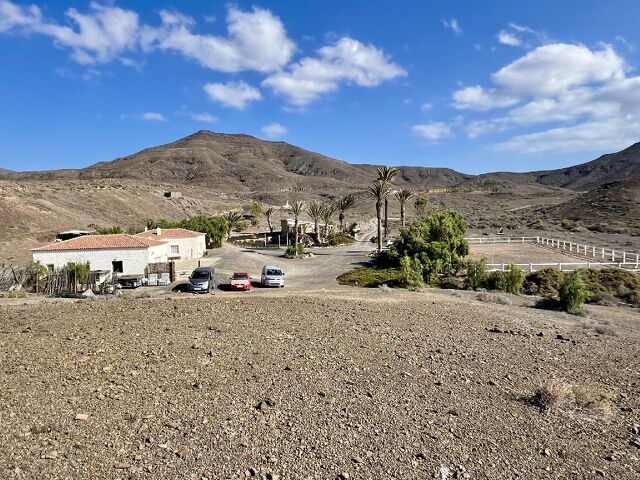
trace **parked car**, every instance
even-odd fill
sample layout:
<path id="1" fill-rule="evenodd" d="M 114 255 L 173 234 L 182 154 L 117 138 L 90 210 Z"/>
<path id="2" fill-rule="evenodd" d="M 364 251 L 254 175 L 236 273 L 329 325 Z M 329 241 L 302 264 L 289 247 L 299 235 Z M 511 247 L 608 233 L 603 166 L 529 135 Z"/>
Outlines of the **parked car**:
<path id="1" fill-rule="evenodd" d="M 215 279 L 214 277 L 215 271 L 213 267 L 197 267 L 192 273 L 189 278 L 188 289 L 190 292 L 199 293 L 209 293 L 213 289 L 215 289 Z"/>
<path id="2" fill-rule="evenodd" d="M 241 272 L 235 272 L 231 278 L 230 288 L 233 290 L 242 290 L 247 291 L 251 289 L 251 278 L 247 272 L 239 271 Z"/>
<path id="3" fill-rule="evenodd" d="M 391 247 L 392 246 L 394 242 L 393 239 L 387 239 L 384 241 L 384 245 L 387 247 Z"/>
<path id="4" fill-rule="evenodd" d="M 262 285 L 266 287 L 268 286 L 281 287 L 281 288 L 285 286 L 285 280 L 284 278 L 285 274 L 280 267 L 276 266 L 264 266 L 262 270 L 261 281 Z"/>

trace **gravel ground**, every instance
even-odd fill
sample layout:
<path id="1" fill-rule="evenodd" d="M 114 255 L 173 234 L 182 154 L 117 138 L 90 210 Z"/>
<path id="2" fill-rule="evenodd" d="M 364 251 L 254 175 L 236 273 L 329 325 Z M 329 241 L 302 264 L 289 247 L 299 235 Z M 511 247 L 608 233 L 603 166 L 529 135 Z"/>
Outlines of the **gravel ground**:
<path id="1" fill-rule="evenodd" d="M 480 303 L 472 293 L 457 296 L 432 291 L 418 292 L 346 289 L 319 295 L 289 291 L 263 291 L 260 295 L 226 294 L 198 297 L 175 295 L 159 299 L 121 299 L 0 306 L 0 478 L 59 479 L 109 478 L 198 479 L 371 479 L 394 478 L 581 479 L 588 478 L 636 479 L 640 474 L 640 413 L 640 334 L 637 314 L 608 308 L 613 333 L 600 335 L 580 318 L 513 305 Z M 577 412 L 542 412 L 529 401 L 537 386 L 555 376 L 577 384 L 605 388 L 615 394 L 610 416 Z"/>
<path id="2" fill-rule="evenodd" d="M 550 248 L 529 244 L 490 244 L 486 245 L 472 245 L 470 248 L 470 257 L 476 259 L 486 258 L 489 263 L 518 263 L 522 264 L 529 263 L 552 263 L 556 262 L 569 263 L 584 263 L 588 262 L 597 263 L 600 259 L 589 259 Z"/>

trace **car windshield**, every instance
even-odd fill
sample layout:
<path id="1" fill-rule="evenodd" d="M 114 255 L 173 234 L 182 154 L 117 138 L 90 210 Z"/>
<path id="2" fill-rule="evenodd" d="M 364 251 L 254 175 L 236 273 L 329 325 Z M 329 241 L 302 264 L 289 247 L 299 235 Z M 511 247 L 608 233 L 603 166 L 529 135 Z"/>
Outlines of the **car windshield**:
<path id="1" fill-rule="evenodd" d="M 233 279 L 236 280 L 244 280 L 248 279 L 248 274 L 244 273 L 236 273 L 233 275 Z"/>
<path id="2" fill-rule="evenodd" d="M 192 278 L 195 279 L 208 279 L 209 277 L 209 276 L 208 272 L 200 271 L 199 272 L 195 272 L 192 274 Z"/>
<path id="3" fill-rule="evenodd" d="M 281 270 L 273 269 L 269 269 L 266 271 L 266 275 L 271 276 L 282 276 L 282 272 Z"/>

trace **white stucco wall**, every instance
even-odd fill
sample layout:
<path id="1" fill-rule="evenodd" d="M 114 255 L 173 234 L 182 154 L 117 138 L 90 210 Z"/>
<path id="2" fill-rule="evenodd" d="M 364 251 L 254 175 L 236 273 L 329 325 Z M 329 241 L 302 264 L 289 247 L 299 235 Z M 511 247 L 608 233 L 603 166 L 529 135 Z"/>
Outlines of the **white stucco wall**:
<path id="1" fill-rule="evenodd" d="M 163 239 L 167 241 L 169 245 L 167 249 L 169 257 L 174 257 L 178 256 L 183 260 L 196 259 L 202 257 L 206 249 L 206 239 L 205 234 L 197 237 L 175 238 Z M 175 254 L 171 253 L 171 245 L 177 245 L 179 249 L 179 254 Z"/>
<path id="2" fill-rule="evenodd" d="M 151 255 L 149 251 L 155 248 L 154 255 L 159 254 L 160 262 L 166 261 L 167 246 L 134 249 L 114 249 L 80 250 L 36 251 L 32 251 L 33 261 L 39 263 L 46 265 L 53 265 L 57 269 L 61 268 L 70 262 L 89 262 L 91 270 L 105 270 L 112 271 L 112 261 L 123 261 L 123 274 L 145 274 Z"/>
<path id="3" fill-rule="evenodd" d="M 168 244 L 162 244 L 164 245 L 154 246 L 148 248 L 148 263 L 162 263 L 167 261 L 168 259 L 169 248 Z"/>

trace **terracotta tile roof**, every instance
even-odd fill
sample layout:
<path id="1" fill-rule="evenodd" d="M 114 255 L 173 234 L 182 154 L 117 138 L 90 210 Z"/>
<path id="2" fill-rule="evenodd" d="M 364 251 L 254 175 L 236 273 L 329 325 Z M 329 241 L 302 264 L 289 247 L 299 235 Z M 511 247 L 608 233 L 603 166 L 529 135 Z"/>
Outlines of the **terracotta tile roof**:
<path id="1" fill-rule="evenodd" d="M 158 229 L 151 230 L 137 234 L 136 237 L 142 238 L 153 239 L 185 238 L 196 237 L 206 235 L 203 233 L 197 232 L 186 229 L 180 228 L 160 228 L 160 234 L 158 234 Z"/>
<path id="2" fill-rule="evenodd" d="M 33 249 L 31 251 L 48 251 L 71 250 L 85 250 L 108 249 L 137 249 L 155 246 L 164 245 L 165 242 L 157 240 L 136 237 L 131 235 L 123 234 L 115 234 L 111 235 L 87 235 L 60 242 L 54 243 Z"/>

